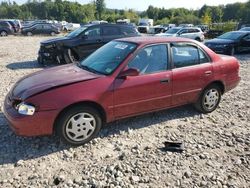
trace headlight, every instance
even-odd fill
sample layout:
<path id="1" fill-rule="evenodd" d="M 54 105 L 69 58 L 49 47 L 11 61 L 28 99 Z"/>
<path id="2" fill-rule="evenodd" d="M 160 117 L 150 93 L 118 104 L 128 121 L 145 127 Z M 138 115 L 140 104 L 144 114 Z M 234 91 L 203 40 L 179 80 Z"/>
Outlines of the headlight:
<path id="1" fill-rule="evenodd" d="M 19 113 L 23 115 L 30 115 L 30 116 L 34 114 L 35 112 L 35 107 L 31 105 L 26 104 L 23 102 L 17 105 L 18 114 Z"/>

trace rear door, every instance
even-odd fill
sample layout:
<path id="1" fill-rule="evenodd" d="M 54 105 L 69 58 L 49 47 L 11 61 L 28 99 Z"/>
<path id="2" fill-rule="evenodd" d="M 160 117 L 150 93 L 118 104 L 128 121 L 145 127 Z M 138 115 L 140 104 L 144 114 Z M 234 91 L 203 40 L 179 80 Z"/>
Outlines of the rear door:
<path id="1" fill-rule="evenodd" d="M 111 41 L 111 40 L 123 37 L 123 35 L 122 35 L 120 27 L 116 26 L 113 26 L 103 25 L 102 28 L 103 44 L 105 44 Z"/>
<path id="2" fill-rule="evenodd" d="M 171 43 L 172 59 L 173 83 L 173 98 L 172 102 L 174 106 L 195 102 L 203 88 L 210 83 L 213 79 L 213 70 L 210 58 L 202 49 L 191 43 Z"/>
<path id="3" fill-rule="evenodd" d="M 151 111 L 164 108 L 171 106 L 172 82 L 172 71 L 168 69 L 168 60 L 167 45 L 161 44 L 147 47 L 139 51 L 135 57 L 128 64 L 128 68 L 134 68 L 139 69 L 140 75 L 127 77 L 126 79 L 121 79 L 117 78 L 115 81 L 114 90 L 114 113 L 116 118 L 129 116 Z"/>

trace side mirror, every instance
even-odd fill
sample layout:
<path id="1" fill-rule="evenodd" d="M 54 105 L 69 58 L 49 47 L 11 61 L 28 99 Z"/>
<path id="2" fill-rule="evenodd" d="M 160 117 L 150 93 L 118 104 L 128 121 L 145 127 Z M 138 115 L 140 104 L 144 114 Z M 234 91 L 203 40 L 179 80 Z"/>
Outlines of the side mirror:
<path id="1" fill-rule="evenodd" d="M 127 76 L 138 76 L 139 75 L 139 71 L 137 69 L 133 68 L 128 68 L 130 69 L 127 69 L 121 72 L 120 73 L 118 76 L 118 78 L 125 79 L 126 79 Z"/>

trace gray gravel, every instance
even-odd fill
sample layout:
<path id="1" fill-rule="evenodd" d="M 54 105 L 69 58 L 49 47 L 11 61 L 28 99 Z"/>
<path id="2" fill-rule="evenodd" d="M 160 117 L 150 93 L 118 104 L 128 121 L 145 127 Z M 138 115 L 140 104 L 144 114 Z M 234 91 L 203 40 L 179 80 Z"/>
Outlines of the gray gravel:
<path id="1" fill-rule="evenodd" d="M 102 130 L 99 136 L 90 143 L 79 147 L 70 147 L 63 144 L 56 137 L 47 137 L 25 138 L 15 136 L 8 127 L 6 120 L 0 110 L 0 187 L 125 187 L 224 187 L 250 187 L 250 74 L 250 55 L 241 55 L 236 57 L 241 61 L 241 73 L 242 81 L 236 89 L 224 95 L 220 106 L 215 112 L 205 115 L 197 113 L 191 105 L 119 121 L 111 124 Z M 23 76 L 41 69 L 36 62 L 37 53 L 40 41 L 48 38 L 39 36 L 40 37 L 14 37 L 0 38 L 0 104 L 2 105 L 5 96 L 13 83 Z M 185 151 L 181 153 L 165 152 L 163 142 L 169 140 L 185 142 Z"/>

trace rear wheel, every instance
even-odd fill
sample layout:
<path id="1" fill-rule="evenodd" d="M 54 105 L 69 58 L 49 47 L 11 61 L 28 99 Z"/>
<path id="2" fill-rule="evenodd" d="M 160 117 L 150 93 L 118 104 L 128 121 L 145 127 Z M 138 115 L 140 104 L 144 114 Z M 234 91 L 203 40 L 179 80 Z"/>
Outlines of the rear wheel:
<path id="1" fill-rule="evenodd" d="M 58 120 L 56 126 L 56 132 L 64 142 L 65 142 L 72 145 L 81 145 L 86 143 L 93 139 L 98 133 L 100 131 L 102 124 L 102 122 L 100 114 L 98 111 L 91 107 L 79 105 L 71 108 L 61 115 Z"/>
<path id="2" fill-rule="evenodd" d="M 51 34 L 51 36 L 55 36 L 56 34 L 56 33 L 52 31 Z"/>
<path id="3" fill-rule="evenodd" d="M 214 85 L 209 86 L 205 89 L 204 90 L 195 105 L 195 106 L 197 110 L 203 113 L 209 113 L 215 110 L 219 104 L 221 99 L 221 91 L 220 86 L 219 88 L 216 84 L 212 84 Z"/>
<path id="4" fill-rule="evenodd" d="M 8 35 L 9 34 L 5 31 L 1 31 L 0 34 L 1 37 L 4 37 Z"/>

